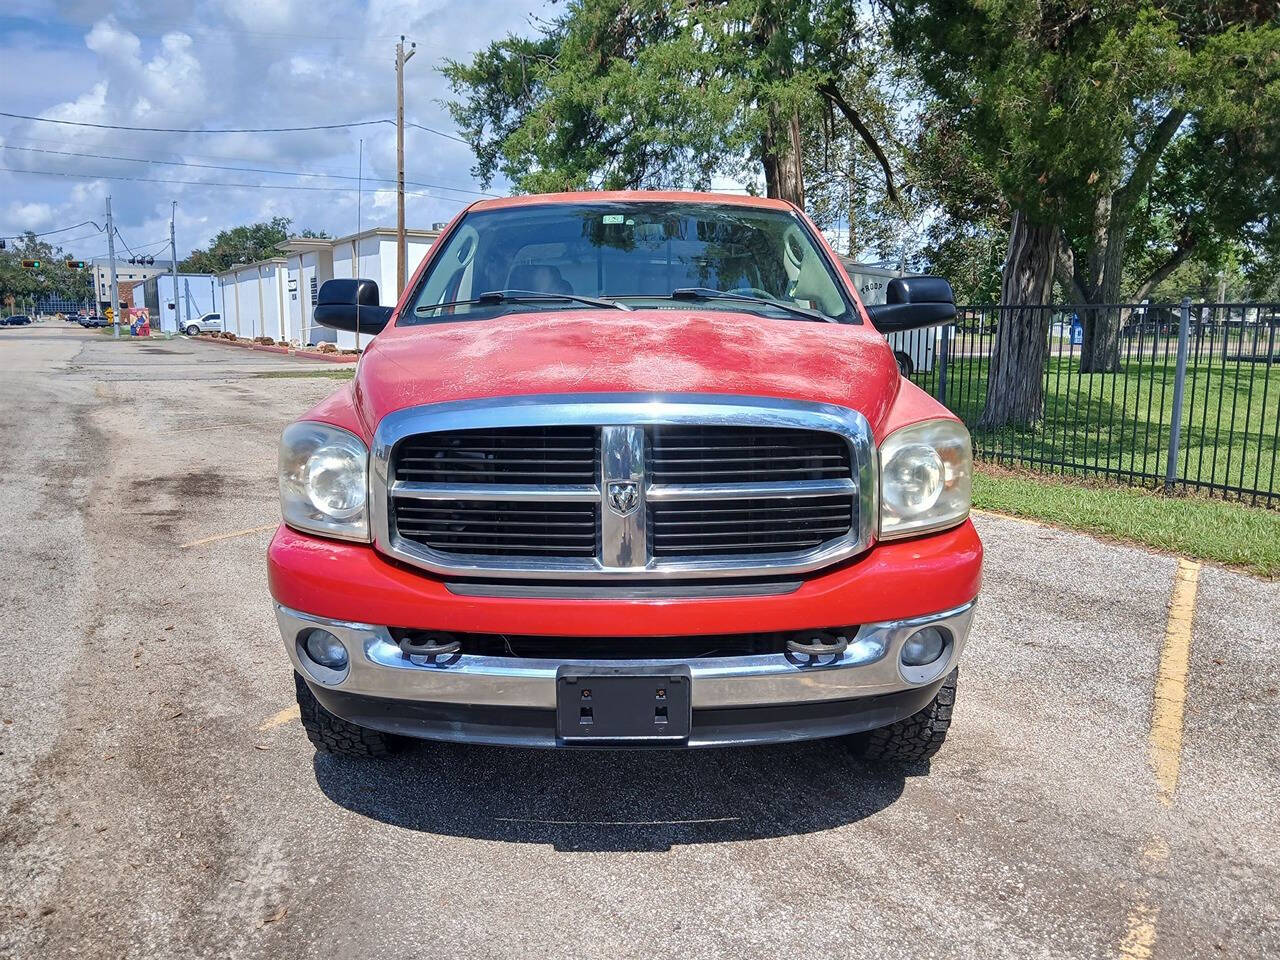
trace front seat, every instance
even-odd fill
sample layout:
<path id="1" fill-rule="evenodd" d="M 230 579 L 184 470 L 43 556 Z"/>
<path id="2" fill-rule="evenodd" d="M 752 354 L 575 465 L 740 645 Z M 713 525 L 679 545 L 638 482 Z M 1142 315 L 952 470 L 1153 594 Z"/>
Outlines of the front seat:
<path id="1" fill-rule="evenodd" d="M 551 265 L 529 264 L 519 264 L 512 269 L 508 279 L 508 289 L 523 290 L 554 294 L 574 294 L 573 288 L 562 276 L 558 267 Z"/>

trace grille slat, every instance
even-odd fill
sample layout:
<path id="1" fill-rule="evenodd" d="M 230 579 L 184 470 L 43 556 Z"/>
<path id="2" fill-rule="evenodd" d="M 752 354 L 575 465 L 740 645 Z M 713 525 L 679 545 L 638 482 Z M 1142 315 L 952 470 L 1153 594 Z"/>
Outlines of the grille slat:
<path id="1" fill-rule="evenodd" d="M 397 445 L 395 470 L 396 480 L 448 484 L 473 483 L 523 483 L 564 482 L 591 483 L 595 481 L 597 456 L 596 430 L 592 427 L 532 427 L 516 429 L 456 430 L 410 436 Z"/>
<path id="2" fill-rule="evenodd" d="M 401 537 L 447 554 L 475 556 L 544 558 L 593 557 L 596 551 L 599 506 L 591 503 L 540 503 L 474 500 L 432 501 L 428 503 L 393 497 L 391 505 L 397 533 Z"/>
<path id="3" fill-rule="evenodd" d="M 759 499 L 738 501 L 729 507 L 719 502 L 708 508 L 702 500 L 653 504 L 651 548 L 656 557 L 714 553 L 735 554 L 765 554 L 815 548 L 828 541 L 847 534 L 852 526 L 852 502 L 849 496 L 811 498 L 802 506 L 779 508 L 777 500 Z"/>
<path id="4" fill-rule="evenodd" d="M 648 458 L 653 483 L 753 483 L 777 481 L 820 480 L 851 475 L 850 452 L 847 442 L 838 435 L 819 431 L 799 429 L 710 425 L 670 425 L 650 428 Z"/>

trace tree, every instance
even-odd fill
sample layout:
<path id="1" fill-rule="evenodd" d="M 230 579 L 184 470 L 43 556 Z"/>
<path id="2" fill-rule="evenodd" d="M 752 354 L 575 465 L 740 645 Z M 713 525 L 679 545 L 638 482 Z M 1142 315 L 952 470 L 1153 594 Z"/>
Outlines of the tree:
<path id="1" fill-rule="evenodd" d="M 876 130 L 880 157 L 829 100 L 820 101 L 802 115 L 803 171 L 807 214 L 821 227 L 838 230 L 841 251 L 859 260 L 916 266 L 920 258 L 919 225 L 926 221 L 928 201 L 912 183 L 914 158 L 909 150 L 916 121 L 913 109 L 920 95 L 914 73 L 903 59 L 894 54 L 882 20 L 868 18 L 860 25 L 841 72 L 842 97 L 854 99 L 865 125 Z M 886 191 L 886 182 L 897 185 L 893 197 Z M 887 179 L 881 160 L 887 161 L 890 173 Z"/>
<path id="2" fill-rule="evenodd" d="M 989 179 L 1012 224 L 1002 289 L 1002 331 L 997 341 L 983 425 L 997 426 L 1037 419 L 1043 406 L 1040 385 L 1044 350 L 1030 341 L 1041 338 L 1045 310 L 1013 308 L 1047 302 L 1055 277 L 1085 309 L 1086 339 L 1080 366 L 1088 373 L 1119 370 L 1119 311 L 1101 306 L 1148 293 L 1198 250 L 1246 234 L 1277 208 L 1275 175 L 1280 149 L 1280 35 L 1265 4 L 1246 0 L 1120 0 L 1103 6 L 1081 0 L 889 0 L 895 43 L 916 65 L 930 93 L 929 113 L 946 117 L 947 138 L 942 147 Z M 1139 260 L 1146 268 L 1126 285 L 1126 268 Z"/>
<path id="3" fill-rule="evenodd" d="M 7 249 L 0 252 L 0 305 L 9 310 L 15 304 L 27 299 L 36 300 L 49 296 L 53 296 L 81 302 L 92 298 L 92 287 L 89 272 L 66 267 L 66 261 L 77 259 L 73 254 L 28 232 L 21 237 L 7 244 Z M 38 260 L 41 265 L 39 269 L 23 268 L 22 260 Z"/>
<path id="4" fill-rule="evenodd" d="M 235 227 L 219 232 L 206 248 L 193 250 L 189 256 L 180 263 L 180 270 L 192 273 L 221 273 L 236 263 L 249 263 L 284 255 L 281 245 L 289 239 L 292 220 L 285 217 L 275 217 L 269 221 Z M 327 238 L 326 232 L 304 229 L 300 235 L 304 237 Z"/>
<path id="5" fill-rule="evenodd" d="M 539 25 L 539 34 L 531 38 L 508 36 L 476 54 L 468 63 L 447 60 L 443 69 L 456 98 L 447 107 L 476 154 L 475 176 L 487 186 L 500 173 L 520 191 L 531 192 L 598 187 L 606 189 L 685 186 L 707 189 L 717 175 L 753 181 L 759 170 L 768 195 L 805 205 L 805 120 L 824 105 L 863 142 L 883 175 L 885 192 L 897 198 L 893 167 L 862 107 L 875 92 L 849 65 L 865 58 L 857 6 L 836 0 L 570 0 L 562 14 Z"/>

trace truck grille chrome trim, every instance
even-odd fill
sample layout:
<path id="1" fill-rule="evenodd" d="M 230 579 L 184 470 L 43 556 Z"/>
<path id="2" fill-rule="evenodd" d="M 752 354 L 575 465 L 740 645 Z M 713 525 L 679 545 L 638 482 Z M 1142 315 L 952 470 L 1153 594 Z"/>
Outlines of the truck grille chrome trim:
<path id="1" fill-rule="evenodd" d="M 878 511 L 875 448 L 868 423 L 859 412 L 833 405 L 771 398 L 691 394 L 589 394 L 481 399 L 409 408 L 388 415 L 376 430 L 371 459 L 371 515 L 377 549 L 406 563 L 443 575 L 617 581 L 799 573 L 821 568 L 862 552 L 872 544 Z M 589 477 L 593 470 L 595 483 L 563 481 Z"/>

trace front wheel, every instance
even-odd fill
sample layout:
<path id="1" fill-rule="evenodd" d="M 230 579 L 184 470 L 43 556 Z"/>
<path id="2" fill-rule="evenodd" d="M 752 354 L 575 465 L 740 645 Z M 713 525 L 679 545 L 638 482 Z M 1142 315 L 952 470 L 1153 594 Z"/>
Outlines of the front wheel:
<path id="1" fill-rule="evenodd" d="M 190 337 L 196 337 L 200 332 L 200 328 L 196 325 L 192 324 L 187 327 L 185 333 Z"/>
<path id="2" fill-rule="evenodd" d="M 868 761 L 886 765 L 903 765 L 925 761 L 933 757 L 943 745 L 951 722 L 957 687 L 958 670 L 953 670 L 935 696 L 925 708 L 913 715 L 889 725 L 857 736 L 854 740 L 854 750 Z"/>
<path id="3" fill-rule="evenodd" d="M 300 675 L 295 672 L 296 695 L 303 727 L 317 752 L 356 757 L 384 757 L 394 752 L 399 745 L 398 738 L 382 732 L 359 726 L 332 714 L 321 705 Z"/>

